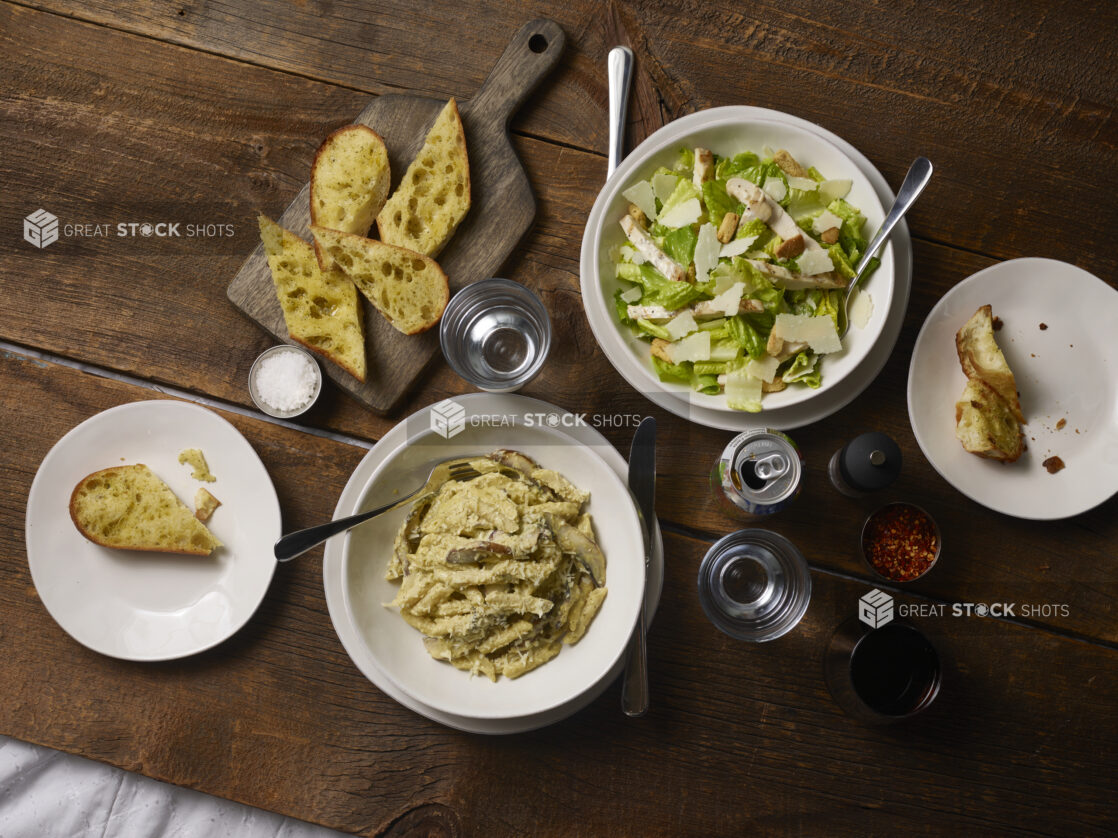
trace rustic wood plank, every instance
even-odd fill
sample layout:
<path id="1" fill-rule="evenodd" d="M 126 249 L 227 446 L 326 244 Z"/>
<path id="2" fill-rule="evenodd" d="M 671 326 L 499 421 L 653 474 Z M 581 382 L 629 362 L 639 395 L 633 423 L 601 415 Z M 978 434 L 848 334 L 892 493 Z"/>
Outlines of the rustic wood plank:
<path id="1" fill-rule="evenodd" d="M 112 660 L 89 652 L 61 633 L 34 594 L 20 536 L 26 492 L 42 454 L 70 427 L 98 410 L 149 395 L 133 387 L 11 357 L 0 361 L 7 446 L 0 481 L 0 635 L 5 639 L 0 731 L 275 811 L 361 834 L 383 834 L 422 822 L 467 834 L 643 834 L 658 835 L 817 831 L 838 835 L 893 833 L 1104 834 L 1113 830 L 1118 721 L 1111 697 L 1118 688 L 1118 651 L 995 620 L 926 617 L 915 620 L 940 650 L 948 671 L 941 697 L 923 717 L 895 728 L 866 727 L 848 718 L 830 701 L 820 663 L 832 630 L 853 615 L 868 584 L 823 573 L 813 573 L 813 600 L 802 625 L 781 640 L 754 646 L 721 636 L 705 619 L 695 599 L 694 573 L 709 542 L 668 534 L 665 594 L 650 637 L 652 708 L 645 720 L 627 721 L 619 713 L 616 685 L 582 713 L 547 730 L 495 739 L 452 732 L 400 708 L 364 680 L 335 639 L 323 598 L 319 565 L 313 555 L 281 568 L 261 610 L 241 633 L 212 651 L 181 661 L 149 665 Z M 273 475 L 289 525 L 308 523 L 327 513 L 362 451 L 232 414 Z M 906 594 L 897 605 L 922 602 Z M 647 782 L 654 763 L 658 782 Z"/>
<path id="2" fill-rule="evenodd" d="M 535 201 L 522 165 L 509 143 L 508 126 L 512 114 L 559 61 L 566 40 L 561 28 L 551 20 L 537 18 L 521 27 L 476 95 L 459 106 L 469 162 L 470 210 L 448 244 L 436 257 L 448 278 L 452 294 L 473 282 L 492 277 L 530 226 L 535 216 Z M 390 412 L 416 384 L 416 380 L 439 352 L 438 328 L 421 335 L 400 334 L 361 294 L 368 371 L 363 383 L 332 363 L 323 364 L 325 372 L 339 386 L 380 414 Z M 390 94 L 375 98 L 354 120 L 375 130 L 387 146 L 394 190 L 420 150 L 426 136 L 445 104 L 444 100 L 408 94 Z M 290 340 L 262 244 L 256 246 L 226 290 L 230 301 L 279 340 Z M 281 226 L 310 242 L 309 181 L 279 219 Z"/>
<path id="3" fill-rule="evenodd" d="M 604 56 L 615 41 L 630 41 L 638 53 L 633 138 L 640 139 L 665 119 L 710 106 L 747 103 L 787 111 L 824 125 L 860 148 L 896 184 L 917 155 L 929 156 L 938 172 L 913 216 L 935 239 L 1001 258 L 1031 255 L 1094 263 L 1107 275 L 1118 267 L 1109 245 L 1111 221 L 1098 217 L 1118 187 L 1118 171 L 1110 164 L 1118 141 L 1118 85 L 1107 34 L 1118 26 L 1116 6 L 1104 3 L 1021 4 L 1008 13 L 994 8 L 964 15 L 950 4 L 892 4 L 887 11 L 871 0 L 822 4 L 804 0 L 742 4 L 730 1 L 661 3 L 645 0 L 608 5 L 580 1 L 549 10 L 572 36 L 572 53 L 538 107 L 525 111 L 523 131 L 585 149 L 606 149 Z M 475 3 L 465 22 L 455 2 L 428 3 L 420 16 L 398 3 L 306 9 L 281 2 L 183 4 L 179 15 L 173 7 L 47 0 L 43 7 L 146 35 L 377 93 L 402 87 L 438 96 L 471 94 L 503 46 L 497 32 L 509 33 L 535 13 L 523 4 Z M 1050 235 L 1066 223 L 1068 197 L 1085 209 L 1071 235 Z M 477 46 L 460 61 L 431 60 L 432 55 L 460 55 L 463 39 Z"/>
<path id="4" fill-rule="evenodd" d="M 18 8 L 0 5 L 0 37 L 22 30 L 36 46 L 33 57 L 12 48 L 12 72 L 27 90 L 49 90 L 46 99 L 27 94 L 4 100 L 11 118 L 0 124 L 7 153 L 0 164 L 11 195 L 40 197 L 42 203 L 0 206 L 0 226 L 16 230 L 20 217 L 42 204 L 66 220 L 212 220 L 235 225 L 229 240 L 91 238 L 63 240 L 42 251 L 6 239 L 0 246 L 10 257 L 0 337 L 248 406 L 245 383 L 251 362 L 270 340 L 223 299 L 225 283 L 256 244 L 255 210 L 278 211 L 299 189 L 320 136 L 361 108 L 365 96 L 184 50 Z M 908 360 L 920 323 L 942 293 L 992 260 L 917 240 L 913 300 L 895 353 L 867 394 L 823 423 L 792 433 L 804 448 L 809 467 L 804 499 L 777 521 L 818 565 L 864 575 L 854 542 L 834 550 L 831 533 L 852 532 L 866 510 L 830 492 L 823 468 L 832 451 L 867 427 L 881 429 L 900 441 L 908 465 L 895 491 L 934 509 L 950 542 L 967 547 L 918 584 L 931 595 L 987 601 L 1039 601 L 1056 587 L 1062 596 L 1074 593 L 1072 613 L 1049 624 L 1115 643 L 1118 633 L 1111 616 L 1118 590 L 1117 570 L 1104 554 L 1115 535 L 1111 503 L 1069 523 L 1025 525 L 1030 537 L 1010 561 L 1000 545 L 1018 541 L 1019 523 L 969 503 L 934 473 L 915 445 L 904 408 Z M 667 520 L 714 535 L 739 526 L 720 513 L 707 491 L 705 471 L 731 434 L 697 427 L 660 412 L 617 376 L 589 333 L 578 289 L 578 254 L 582 225 L 606 169 L 603 158 L 530 138 L 514 137 L 514 152 L 525 162 L 538 205 L 536 225 L 501 271 L 542 293 L 555 327 L 556 345 L 543 372 L 524 392 L 596 418 L 658 415 L 661 423 L 661 507 Z M 430 367 L 408 406 L 391 419 L 378 418 L 331 386 L 305 421 L 375 440 L 403 413 L 469 389 L 439 362 Z M 68 47 L 79 36 L 126 58 L 111 66 Z M 620 451 L 627 451 L 633 425 L 613 418 L 603 430 Z M 190 196 L 153 204 L 148 182 L 154 169 L 162 174 L 166 194 Z M 51 137 L 68 137 L 87 151 L 77 156 Z M 139 83 L 152 62 L 168 70 Z M 277 119 L 274 101 L 299 118 Z"/>

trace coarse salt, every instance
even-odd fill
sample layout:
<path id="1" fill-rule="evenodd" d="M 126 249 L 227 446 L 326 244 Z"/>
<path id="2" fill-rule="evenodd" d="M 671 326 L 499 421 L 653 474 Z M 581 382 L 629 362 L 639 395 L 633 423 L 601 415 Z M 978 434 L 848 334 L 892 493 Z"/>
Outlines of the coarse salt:
<path id="1" fill-rule="evenodd" d="M 282 351 L 269 356 L 261 361 L 257 369 L 255 379 L 257 394 L 266 405 L 276 411 L 283 412 L 298 410 L 307 406 L 313 399 L 318 382 L 318 371 L 313 360 L 299 351 Z"/>

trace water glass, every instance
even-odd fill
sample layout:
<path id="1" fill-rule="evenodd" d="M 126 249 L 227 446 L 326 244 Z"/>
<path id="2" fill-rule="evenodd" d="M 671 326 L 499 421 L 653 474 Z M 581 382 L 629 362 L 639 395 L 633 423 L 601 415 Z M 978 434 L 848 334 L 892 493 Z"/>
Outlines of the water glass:
<path id="1" fill-rule="evenodd" d="M 532 379 L 542 367 L 550 349 L 552 330 L 547 311 L 539 297 L 520 283 L 500 278 L 492 278 L 473 283 L 460 290 L 449 302 L 441 320 L 440 341 L 443 354 L 452 369 L 465 380 L 482 390 L 498 393 L 514 392 Z"/>
<path id="2" fill-rule="evenodd" d="M 790 631 L 802 618 L 810 601 L 811 579 L 806 559 L 792 543 L 777 533 L 762 529 L 745 529 L 726 536 L 712 546 L 700 566 L 698 584 L 700 604 L 712 623 L 723 632 L 738 639 L 758 642 L 772 640 Z"/>

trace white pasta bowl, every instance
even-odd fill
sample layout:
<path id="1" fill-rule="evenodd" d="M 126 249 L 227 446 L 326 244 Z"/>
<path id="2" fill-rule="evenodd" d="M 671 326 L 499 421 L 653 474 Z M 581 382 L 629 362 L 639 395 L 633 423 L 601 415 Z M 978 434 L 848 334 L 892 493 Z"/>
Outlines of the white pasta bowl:
<path id="1" fill-rule="evenodd" d="M 495 683 L 431 658 L 423 646 L 423 636 L 389 606 L 400 584 L 384 579 L 395 536 L 412 505 L 379 516 L 348 533 L 342 552 L 340 602 L 328 600 L 335 626 L 356 666 L 375 684 L 383 678 L 430 708 L 464 717 L 483 719 L 513 718 L 543 712 L 576 698 L 603 679 L 623 654 L 639 614 L 645 587 L 643 539 L 636 508 L 627 487 L 596 452 L 543 422 L 519 416 L 513 424 L 468 422 L 448 439 L 424 427 L 388 455 L 349 509 L 338 508 L 339 517 L 383 504 L 422 486 L 433 464 L 449 458 L 487 454 L 499 448 L 512 448 L 555 470 L 592 495 L 588 505 L 606 561 L 607 597 L 583 638 L 540 667 L 512 680 L 502 677 Z"/>
<path id="2" fill-rule="evenodd" d="M 675 120 L 652 134 L 625 159 L 599 193 L 585 226 L 580 262 L 582 301 L 591 329 L 607 358 L 630 384 L 657 403 L 685 416 L 686 412 L 664 404 L 665 395 L 687 406 L 742 417 L 727 406 L 724 394 L 704 395 L 681 383 L 661 382 L 650 364 L 649 343 L 638 338 L 616 320 L 614 293 L 628 284 L 616 278 L 613 254 L 626 240 L 619 223 L 629 204 L 621 192 L 650 177 L 659 166 L 672 167 L 681 148 L 705 147 L 724 157 L 750 150 L 764 158 L 766 149 L 786 149 L 805 167 L 815 166 L 827 179 L 850 179 L 852 184 L 846 200 L 861 210 L 867 221 L 864 232 L 868 240 L 884 221 L 884 209 L 871 183 L 856 162 L 822 134 L 773 111 L 771 119 L 756 116 L 757 109 L 734 106 L 706 110 Z M 821 398 L 863 363 L 883 331 L 894 295 L 895 256 L 889 243 L 880 254 L 881 265 L 864 286 L 872 301 L 872 314 L 863 328 L 852 327 L 843 340 L 843 351 L 822 357 L 822 385 L 818 390 L 795 384 L 780 392 L 765 394 L 757 425 L 779 424 L 781 411 Z M 721 422 L 695 418 L 707 424 L 730 427 Z"/>

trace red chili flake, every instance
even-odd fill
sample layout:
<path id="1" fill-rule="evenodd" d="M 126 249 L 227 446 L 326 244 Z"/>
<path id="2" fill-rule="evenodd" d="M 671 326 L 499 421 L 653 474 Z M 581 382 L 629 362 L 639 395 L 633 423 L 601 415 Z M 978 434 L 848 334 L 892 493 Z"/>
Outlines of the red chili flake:
<path id="1" fill-rule="evenodd" d="M 877 572 L 889 579 L 901 582 L 913 580 L 927 571 L 935 560 L 939 547 L 939 540 L 935 525 L 929 515 L 918 508 L 908 504 L 891 504 L 876 512 L 867 522 L 863 535 L 863 551 L 867 559 Z"/>

